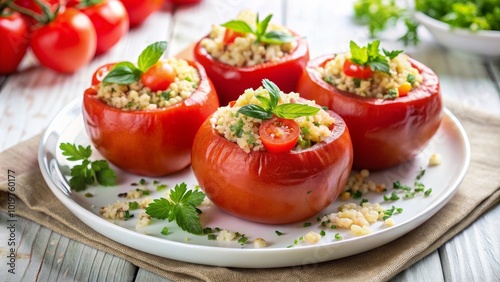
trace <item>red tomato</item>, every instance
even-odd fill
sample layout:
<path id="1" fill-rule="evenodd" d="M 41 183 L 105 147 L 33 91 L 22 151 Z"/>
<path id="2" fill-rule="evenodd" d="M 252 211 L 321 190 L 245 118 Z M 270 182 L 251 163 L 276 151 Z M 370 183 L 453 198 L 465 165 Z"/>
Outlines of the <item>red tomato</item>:
<path id="1" fill-rule="evenodd" d="M 415 157 L 427 144 L 439 127 L 442 117 L 442 103 L 438 78 L 434 72 L 418 61 L 410 59 L 412 66 L 418 69 L 423 76 L 424 80 L 421 86 L 412 90 L 406 96 L 397 98 L 393 100 L 385 100 L 373 98 L 364 98 L 354 94 L 339 90 L 324 81 L 317 72 L 316 68 L 327 61 L 333 59 L 335 55 L 325 55 L 309 62 L 298 84 L 297 91 L 305 98 L 312 100 L 321 105 L 326 106 L 342 116 L 349 128 L 354 149 L 354 158 L 353 169 L 382 170 L 402 163 Z"/>
<path id="2" fill-rule="evenodd" d="M 96 85 L 100 83 L 108 73 L 112 70 L 115 65 L 115 63 L 108 63 L 110 64 L 106 64 L 98 68 L 94 73 L 92 77 L 92 82 L 91 80 L 92 85 Z"/>
<path id="3" fill-rule="evenodd" d="M 151 14 L 159 10 L 162 6 L 164 0 L 120 0 L 126 8 L 129 18 L 130 28 L 136 27 L 146 20 Z"/>
<path id="4" fill-rule="evenodd" d="M 112 47 L 127 33 L 129 26 L 128 14 L 122 2 L 115 0 L 104 0 L 96 4 L 92 4 L 89 6 L 80 8 L 77 4 L 81 4 L 81 1 L 73 1 L 67 4 L 69 6 L 76 7 L 90 18 L 96 30 L 97 38 L 96 55 L 102 54 Z"/>
<path id="5" fill-rule="evenodd" d="M 233 43 L 234 41 L 237 37 L 241 37 L 243 34 L 230 29 L 226 29 L 223 40 L 223 43 L 227 45 L 228 44 Z"/>
<path id="6" fill-rule="evenodd" d="M 50 12 L 54 13 L 59 5 L 64 4 L 64 1 L 57 0 L 13 0 L 14 4 L 21 7 L 33 12 L 34 13 L 38 15 L 43 15 L 43 11 L 42 10 L 41 5 L 44 5 L 49 8 Z M 23 16 L 27 22 L 29 27 L 30 27 L 36 24 L 38 22 L 33 17 L 25 15 L 23 15 Z M 38 1 L 41 3 L 40 4 L 36 2 Z"/>
<path id="7" fill-rule="evenodd" d="M 201 79 L 200 83 L 196 91 L 187 99 L 179 103 L 166 108 L 147 111 L 125 111 L 109 106 L 95 96 L 96 90 L 91 87 L 84 93 L 83 108 L 84 122 L 87 134 L 98 151 L 108 160 L 123 170 L 136 174 L 148 176 L 160 176 L 176 172 L 188 166 L 191 161 L 191 149 L 196 132 L 205 119 L 217 109 L 219 105 L 216 93 L 213 86 L 202 67 L 193 61 L 188 63 L 197 69 Z"/>
<path id="8" fill-rule="evenodd" d="M 205 121 L 196 135 L 192 155 L 192 168 L 199 185 L 214 204 L 226 212 L 245 219 L 262 223 L 281 224 L 296 222 L 306 219 L 319 213 L 333 202 L 343 190 L 351 169 L 353 152 L 348 130 L 341 116 L 335 115 L 337 125 L 329 138 L 303 151 L 291 151 L 284 153 L 273 153 L 266 151 L 253 151 L 246 153 L 235 143 L 229 141 L 217 133 L 211 126 L 209 119 Z"/>
<path id="9" fill-rule="evenodd" d="M 149 87 L 152 91 L 156 91 L 163 90 L 167 89 L 171 83 L 175 81 L 176 75 L 175 71 L 171 65 L 164 61 L 159 61 L 151 67 L 145 72 L 141 75 L 141 80 L 145 87 Z"/>
<path id="10" fill-rule="evenodd" d="M 173 3 L 175 5 L 189 5 L 196 4 L 201 2 L 201 0 L 167 0 L 167 2 Z"/>
<path id="11" fill-rule="evenodd" d="M 14 11 L 8 11 L 9 15 L 0 15 L 0 42 L 2 42 L 0 45 L 0 74 L 5 75 L 13 73 L 16 71 L 18 66 L 26 53 L 28 45 L 28 29 L 27 25 L 19 13 Z"/>
<path id="12" fill-rule="evenodd" d="M 266 78 L 276 83 L 279 88 L 286 93 L 294 91 L 303 69 L 306 65 L 309 58 L 309 52 L 307 44 L 303 37 L 298 40 L 298 45 L 293 52 L 280 60 L 275 62 L 269 62 L 249 67 L 234 67 L 218 61 L 211 57 L 201 45 L 199 41 L 194 48 L 194 56 L 197 61 L 203 65 L 216 88 L 221 104 L 225 105 L 230 101 L 235 100 L 248 88 L 256 88 L 262 85 L 262 79 Z"/>
<path id="13" fill-rule="evenodd" d="M 93 57 L 95 53 L 97 39 L 95 29 L 91 21 L 86 15 L 74 8 L 62 9 L 52 22 L 38 28 L 33 31 L 32 37 L 30 45 L 36 57 L 42 65 L 61 73 L 70 73 L 74 72 L 89 62 Z"/>
<path id="14" fill-rule="evenodd" d="M 271 119 L 263 121 L 259 129 L 259 134 L 261 138 L 263 144 L 266 149 L 270 152 L 275 153 L 279 153 L 288 152 L 294 148 L 298 140 L 300 133 L 300 128 L 298 124 L 294 120 L 275 117 L 271 118 Z"/>
<path id="15" fill-rule="evenodd" d="M 351 61 L 347 59 L 346 59 L 343 65 L 343 71 L 345 75 L 360 79 L 367 79 L 371 78 L 373 74 L 371 69 L 370 66 L 362 66 L 355 64 Z"/>

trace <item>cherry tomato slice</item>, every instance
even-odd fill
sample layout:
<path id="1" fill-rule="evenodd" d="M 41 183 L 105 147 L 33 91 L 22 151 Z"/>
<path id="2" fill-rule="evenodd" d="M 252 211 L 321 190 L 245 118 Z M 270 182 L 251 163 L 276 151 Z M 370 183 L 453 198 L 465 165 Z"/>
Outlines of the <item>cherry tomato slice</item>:
<path id="1" fill-rule="evenodd" d="M 266 149 L 270 152 L 275 153 L 279 153 L 288 152 L 293 149 L 297 142 L 300 134 L 300 129 L 298 125 L 294 120 L 275 117 L 264 121 L 259 128 L 259 133 L 263 144 Z"/>
<path id="2" fill-rule="evenodd" d="M 224 35 L 223 42 L 225 45 L 233 43 L 236 38 L 239 37 L 243 36 L 243 33 L 242 33 L 229 29 L 227 27 Z"/>
<path id="3" fill-rule="evenodd" d="M 171 83 L 175 81 L 176 73 L 172 66 L 166 62 L 162 61 L 159 61 L 142 74 L 141 80 L 145 87 L 149 87 L 152 91 L 156 91 L 163 90 L 167 89 Z"/>
<path id="4" fill-rule="evenodd" d="M 343 71 L 345 75 L 353 77 L 360 79 L 367 79 L 371 78 L 373 74 L 371 68 L 368 66 L 363 66 L 355 64 L 351 61 L 347 59 L 344 63 L 343 67 Z"/>

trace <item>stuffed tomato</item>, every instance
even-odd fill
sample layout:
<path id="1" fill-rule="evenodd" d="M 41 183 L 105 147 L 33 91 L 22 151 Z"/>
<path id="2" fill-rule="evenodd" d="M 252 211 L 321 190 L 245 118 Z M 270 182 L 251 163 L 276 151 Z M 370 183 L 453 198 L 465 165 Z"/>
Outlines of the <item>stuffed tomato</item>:
<path id="1" fill-rule="evenodd" d="M 191 149 L 196 132 L 206 118 L 218 108 L 219 104 L 215 89 L 201 66 L 195 62 L 172 58 L 158 61 L 159 56 L 145 66 L 140 63 L 137 68 L 131 63 L 124 62 L 103 66 L 95 72 L 92 87 L 86 90 L 83 101 L 84 122 L 87 133 L 96 149 L 108 160 L 123 170 L 136 174 L 148 176 L 160 176 L 176 172 L 188 166 L 191 161 Z M 121 73 L 134 73 L 138 75 L 131 81 Z M 142 54 L 146 56 L 155 52 L 157 46 Z M 147 58 L 140 58 L 139 62 L 148 62 Z M 130 67 L 133 71 L 124 71 Z"/>
<path id="2" fill-rule="evenodd" d="M 305 39 L 284 27 L 270 22 L 272 15 L 270 15 L 260 22 L 257 15 L 249 11 L 243 11 L 236 19 L 220 25 L 213 25 L 211 32 L 194 46 L 194 59 L 202 64 L 206 70 L 208 75 L 215 85 L 222 106 L 236 99 L 245 89 L 259 87 L 262 79 L 266 78 L 276 83 L 285 92 L 295 91 L 298 80 L 309 59 L 309 50 Z"/>
<path id="3" fill-rule="evenodd" d="M 309 62 L 298 84 L 298 90 L 305 98 L 314 100 L 319 104 L 327 107 L 341 115 L 349 128 L 354 150 L 353 169 L 381 170 L 400 164 L 413 158 L 425 147 L 440 125 L 443 108 L 438 77 L 433 71 L 421 63 L 398 51 L 383 51 L 383 55 L 378 49 L 379 42 L 375 41 L 366 47 L 360 47 L 351 41 L 351 53 L 323 56 Z"/>
<path id="4" fill-rule="evenodd" d="M 201 188 L 212 202 L 224 211 L 247 220 L 264 223 L 279 224 L 290 223 L 306 219 L 319 213 L 333 202 L 343 190 L 351 169 L 353 151 L 348 129 L 342 118 L 333 112 L 323 110 L 312 101 L 301 99 L 297 93 L 285 94 L 267 80 L 265 86 L 255 90 L 247 89 L 234 103 L 218 109 L 200 128 L 195 138 L 192 156 L 192 169 Z"/>

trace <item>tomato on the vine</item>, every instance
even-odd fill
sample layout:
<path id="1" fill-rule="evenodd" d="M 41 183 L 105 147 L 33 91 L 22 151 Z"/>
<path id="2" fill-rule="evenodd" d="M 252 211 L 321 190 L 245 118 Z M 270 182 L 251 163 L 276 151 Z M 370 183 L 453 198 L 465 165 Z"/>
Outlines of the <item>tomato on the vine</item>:
<path id="1" fill-rule="evenodd" d="M 42 65 L 61 73 L 71 73 L 77 70 L 90 61 L 95 54 L 97 37 L 95 29 L 91 21 L 86 15 L 74 8 L 69 8 L 61 9 L 49 22 L 34 30 L 31 39 L 30 45 L 36 57 Z"/>
<path id="2" fill-rule="evenodd" d="M 162 7 L 164 0 L 120 0 L 126 8 L 129 18 L 130 28 L 136 27 L 146 20 L 151 14 L 157 11 Z"/>
<path id="3" fill-rule="evenodd" d="M 13 73 L 17 70 L 18 66 L 26 53 L 28 45 L 28 29 L 27 25 L 19 13 L 9 9 L 0 10 L 0 42 L 2 42 L 0 45 L 0 74 L 4 75 Z"/>
<path id="4" fill-rule="evenodd" d="M 13 2 L 14 4 L 31 12 L 33 15 L 23 15 L 23 18 L 27 21 L 29 28 L 38 23 L 37 19 L 34 18 L 34 16 L 43 16 L 44 13 L 41 6 L 45 6 L 53 14 L 61 4 L 61 0 L 14 0 Z"/>
<path id="5" fill-rule="evenodd" d="M 271 119 L 263 121 L 259 128 L 259 134 L 262 142 L 264 146 L 269 152 L 276 153 L 288 152 L 294 148 L 298 140 L 300 133 L 300 128 L 298 124 L 292 119 L 287 119 L 276 117 L 271 118 Z"/>
<path id="6" fill-rule="evenodd" d="M 373 73 L 369 65 L 364 66 L 353 63 L 350 59 L 346 59 L 343 65 L 343 71 L 345 75 L 360 79 L 368 79 L 372 77 Z"/>
<path id="7" fill-rule="evenodd" d="M 89 17 L 95 28 L 97 36 L 96 56 L 105 52 L 115 45 L 127 32 L 129 27 L 129 21 L 127 12 L 122 2 L 114 0 L 75 0 L 68 2 L 67 7 L 74 7 L 78 9 Z"/>
<path id="8" fill-rule="evenodd" d="M 142 83 L 147 87 L 154 91 L 164 90 L 168 88 L 171 83 L 175 81 L 176 74 L 174 69 L 171 65 L 164 61 L 159 61 L 148 69 L 147 71 L 142 74 L 141 79 Z"/>

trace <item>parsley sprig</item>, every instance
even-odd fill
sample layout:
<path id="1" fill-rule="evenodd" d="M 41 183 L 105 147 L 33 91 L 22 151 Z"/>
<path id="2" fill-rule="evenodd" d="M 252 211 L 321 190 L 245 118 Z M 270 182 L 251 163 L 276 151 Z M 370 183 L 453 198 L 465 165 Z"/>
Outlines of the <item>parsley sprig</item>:
<path id="1" fill-rule="evenodd" d="M 186 183 L 177 184 L 174 189 L 170 190 L 169 196 L 170 200 L 163 198 L 155 199 L 154 202 L 150 203 L 146 209 L 146 213 L 153 218 L 164 220 L 166 219 L 170 222 L 175 220 L 178 226 L 183 230 L 193 234 L 203 234 L 203 229 L 199 220 L 199 216 L 197 208 L 203 201 L 206 195 L 202 192 L 197 190 L 188 190 Z"/>
<path id="2" fill-rule="evenodd" d="M 86 147 L 79 145 L 77 146 L 68 142 L 69 143 L 61 143 L 59 147 L 62 151 L 62 154 L 70 161 L 82 161 L 82 163 L 71 168 L 71 177 L 69 182 L 70 188 L 78 192 L 86 189 L 88 185 L 91 185 L 97 183 L 104 186 L 113 186 L 116 182 L 116 174 L 109 166 L 108 162 L 104 160 L 89 161 L 92 151 L 90 145 Z"/>
<path id="3" fill-rule="evenodd" d="M 270 21 L 273 15 L 271 14 L 267 16 L 264 20 L 260 21 L 257 13 L 256 22 L 256 28 L 255 30 L 251 27 L 245 21 L 239 20 L 232 20 L 222 24 L 221 26 L 237 32 L 245 34 L 250 33 L 256 35 L 256 43 L 263 42 L 261 43 L 276 44 L 280 44 L 290 42 L 296 38 L 294 36 L 281 31 L 266 31 Z"/>
<path id="4" fill-rule="evenodd" d="M 389 74 L 390 70 L 388 59 L 391 60 L 403 52 L 402 50 L 388 51 L 383 48 L 383 54 L 379 51 L 380 40 L 376 40 L 362 47 L 358 45 L 353 41 L 350 41 L 350 49 L 351 57 L 348 59 L 355 64 L 362 66 L 369 66 L 372 71 L 378 71 L 383 72 Z"/>
<path id="5" fill-rule="evenodd" d="M 167 48 L 167 41 L 160 41 L 152 44 L 146 47 L 141 53 L 138 59 L 137 66 L 129 61 L 125 61 L 117 63 L 109 73 L 104 77 L 103 82 L 107 83 L 126 84 L 130 84 L 135 82 L 139 80 L 144 72 L 157 63 Z"/>
<path id="6" fill-rule="evenodd" d="M 290 103 L 278 105 L 278 102 L 280 98 L 280 90 L 276 84 L 267 79 L 263 79 L 262 84 L 269 94 L 269 98 L 259 95 L 255 97 L 262 103 L 262 106 L 251 104 L 246 105 L 240 108 L 237 112 L 254 118 L 265 120 L 271 119 L 275 115 L 280 118 L 291 119 L 303 116 L 314 116 L 321 108 L 306 105 L 304 104 L 298 104 Z"/>

